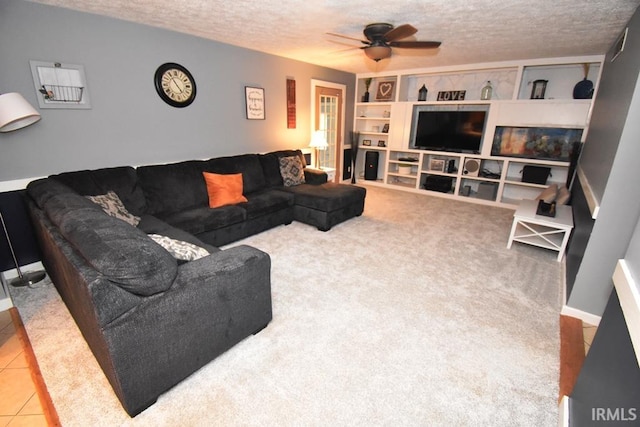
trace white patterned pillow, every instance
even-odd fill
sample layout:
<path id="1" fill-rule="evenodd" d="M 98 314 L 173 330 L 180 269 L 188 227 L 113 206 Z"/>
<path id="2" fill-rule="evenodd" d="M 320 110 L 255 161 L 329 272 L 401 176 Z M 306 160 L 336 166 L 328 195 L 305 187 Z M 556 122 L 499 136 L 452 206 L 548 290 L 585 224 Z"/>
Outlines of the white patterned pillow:
<path id="1" fill-rule="evenodd" d="M 118 218 L 136 227 L 140 221 L 140 217 L 131 214 L 127 210 L 122 202 L 114 191 L 108 191 L 106 194 L 94 196 L 85 196 L 93 202 L 101 206 L 104 211 L 111 216 Z"/>
<path id="2" fill-rule="evenodd" d="M 195 260 L 203 257 L 209 255 L 209 252 L 203 248 L 187 242 L 173 239 L 166 236 L 155 234 L 149 234 L 148 236 L 165 249 L 175 258 L 180 260 L 189 261 Z"/>
<path id="3" fill-rule="evenodd" d="M 290 187 L 305 183 L 304 166 L 299 156 L 289 156 L 287 157 L 281 157 L 279 160 L 280 170 L 283 181 L 285 187 Z"/>

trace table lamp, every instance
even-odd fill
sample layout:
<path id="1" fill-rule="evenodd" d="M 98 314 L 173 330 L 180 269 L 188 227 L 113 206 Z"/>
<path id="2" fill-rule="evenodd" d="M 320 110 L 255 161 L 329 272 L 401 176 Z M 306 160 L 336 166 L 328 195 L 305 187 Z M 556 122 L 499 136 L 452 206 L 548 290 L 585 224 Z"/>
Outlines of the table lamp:
<path id="1" fill-rule="evenodd" d="M 325 135 L 325 131 L 318 130 L 313 133 L 311 142 L 308 146 L 315 149 L 315 168 L 320 170 L 319 150 L 325 150 L 328 146 Z"/>

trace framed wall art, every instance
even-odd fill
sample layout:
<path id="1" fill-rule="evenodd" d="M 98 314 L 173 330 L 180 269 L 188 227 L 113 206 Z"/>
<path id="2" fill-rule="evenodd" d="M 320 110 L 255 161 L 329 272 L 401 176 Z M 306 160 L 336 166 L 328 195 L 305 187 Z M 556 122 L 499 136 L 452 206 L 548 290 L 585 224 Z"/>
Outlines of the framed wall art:
<path id="1" fill-rule="evenodd" d="M 64 64 L 57 62 L 35 61 L 31 59 L 30 64 L 34 84 L 40 109 L 90 109 L 91 105 L 87 88 L 85 73 L 83 65 L 73 64 Z"/>
<path id="2" fill-rule="evenodd" d="M 246 118 L 249 120 L 265 120 L 265 95 L 264 88 L 245 86 L 246 114 Z"/>
<path id="3" fill-rule="evenodd" d="M 445 166 L 445 160 L 443 159 L 431 159 L 429 163 L 429 170 L 432 171 L 444 172 Z"/>
<path id="4" fill-rule="evenodd" d="M 389 101 L 393 99 L 394 90 L 395 86 L 395 81 L 384 81 L 379 83 L 377 89 L 376 94 L 376 98 L 375 96 L 376 101 Z"/>

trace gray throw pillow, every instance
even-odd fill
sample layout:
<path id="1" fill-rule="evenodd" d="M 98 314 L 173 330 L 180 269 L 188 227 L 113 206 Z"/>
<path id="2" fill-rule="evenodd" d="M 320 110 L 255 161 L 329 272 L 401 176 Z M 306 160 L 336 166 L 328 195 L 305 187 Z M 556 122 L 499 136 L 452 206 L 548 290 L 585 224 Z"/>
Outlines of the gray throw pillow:
<path id="1" fill-rule="evenodd" d="M 298 156 L 290 156 L 288 157 L 281 157 L 279 160 L 280 170 L 283 180 L 284 187 L 290 187 L 305 183 L 304 166 Z"/>
<path id="2" fill-rule="evenodd" d="M 85 196 L 93 202 L 101 206 L 104 211 L 111 216 L 122 220 L 136 227 L 140 220 L 140 218 L 128 212 L 124 205 L 118 196 L 114 191 L 108 191 L 106 194 L 94 196 Z"/>

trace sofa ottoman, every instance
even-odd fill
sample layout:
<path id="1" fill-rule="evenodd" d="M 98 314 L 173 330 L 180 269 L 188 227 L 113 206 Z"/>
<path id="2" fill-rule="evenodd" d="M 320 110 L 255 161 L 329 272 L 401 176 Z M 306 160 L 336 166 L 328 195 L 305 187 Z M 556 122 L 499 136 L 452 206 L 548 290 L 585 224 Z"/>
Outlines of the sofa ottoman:
<path id="1" fill-rule="evenodd" d="M 366 189 L 358 186 L 333 183 L 329 182 L 321 185 L 300 185 L 292 187 L 286 187 L 285 191 L 293 193 L 295 197 L 294 214 L 294 220 L 315 226 L 322 231 L 328 231 L 333 226 L 353 217 L 361 215 L 364 209 L 364 202 L 366 194 Z"/>

